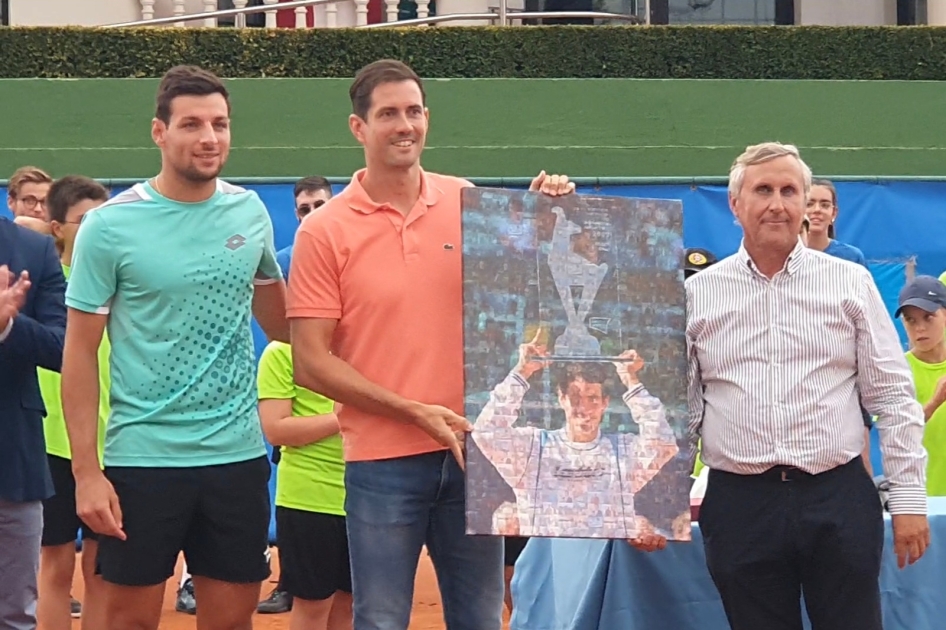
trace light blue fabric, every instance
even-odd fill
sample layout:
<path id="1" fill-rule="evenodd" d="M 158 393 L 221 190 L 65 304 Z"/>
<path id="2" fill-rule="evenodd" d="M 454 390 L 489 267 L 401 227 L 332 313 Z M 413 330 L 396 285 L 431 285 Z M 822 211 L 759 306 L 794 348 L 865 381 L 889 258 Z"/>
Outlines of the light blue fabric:
<path id="1" fill-rule="evenodd" d="M 835 257 L 850 261 L 863 266 L 868 266 L 864 254 L 857 247 L 832 239 L 828 246 L 824 251 L 824 253 Z"/>
<path id="2" fill-rule="evenodd" d="M 291 260 L 293 248 L 293 245 L 290 245 L 277 252 L 276 257 L 277 262 L 282 272 L 284 278 L 288 282 L 289 273 L 291 265 Z"/>
<path id="3" fill-rule="evenodd" d="M 665 550 L 648 554 L 633 549 L 625 541 L 609 541 L 531 538 L 517 563 L 512 587 L 515 609 L 509 626 L 513 630 L 729 630 L 721 602 L 706 568 L 702 539 L 698 528 L 694 523 L 692 543 L 669 543 Z M 929 504 L 932 543 L 925 556 L 915 565 L 899 570 L 892 549 L 892 533 L 888 514 L 885 523 L 885 545 L 881 578 L 884 630 L 943 630 L 946 607 L 946 503 L 946 498 L 930 497 Z"/>

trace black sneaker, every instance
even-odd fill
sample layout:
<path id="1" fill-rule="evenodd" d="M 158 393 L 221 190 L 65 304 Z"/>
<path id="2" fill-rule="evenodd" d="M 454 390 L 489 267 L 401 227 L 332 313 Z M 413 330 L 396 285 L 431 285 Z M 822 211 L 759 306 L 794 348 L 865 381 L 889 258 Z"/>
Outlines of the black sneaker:
<path id="1" fill-rule="evenodd" d="M 194 588 L 192 580 L 188 577 L 178 591 L 175 607 L 176 611 L 192 615 L 196 615 L 196 601 L 194 593 Z"/>
<path id="2" fill-rule="evenodd" d="M 276 588 L 263 600 L 258 605 L 257 612 L 261 614 L 277 614 L 289 612 L 292 608 L 292 603 L 293 599 L 291 595 L 285 591 L 281 591 Z"/>
<path id="3" fill-rule="evenodd" d="M 76 599 L 71 597 L 71 617 L 77 619 L 81 617 L 81 603 Z"/>

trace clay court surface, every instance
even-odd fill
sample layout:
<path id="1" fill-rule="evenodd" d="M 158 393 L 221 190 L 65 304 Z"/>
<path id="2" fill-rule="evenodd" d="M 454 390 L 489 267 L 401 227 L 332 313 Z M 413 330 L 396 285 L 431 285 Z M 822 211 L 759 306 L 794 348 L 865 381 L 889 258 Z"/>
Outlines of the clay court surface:
<path id="1" fill-rule="evenodd" d="M 410 630 L 441 630 L 445 628 L 435 574 L 426 551 L 422 554 L 416 580 L 413 609 Z M 174 605 L 177 589 L 180 579 L 180 562 L 174 579 L 168 582 L 165 595 L 165 603 L 160 630 L 193 630 L 197 627 L 195 617 L 174 611 Z M 278 615 L 256 615 L 254 619 L 254 630 L 289 630 L 289 614 Z M 77 571 L 73 592 L 75 597 L 82 601 L 81 574 Z M 278 554 L 274 554 L 273 565 L 273 575 L 278 577 Z M 275 584 L 263 583 L 262 596 L 267 595 Z M 80 620 L 73 620 L 73 630 L 80 630 Z M 504 628 L 508 627 L 508 615 L 504 615 Z M 77 557 L 77 569 L 79 565 Z"/>

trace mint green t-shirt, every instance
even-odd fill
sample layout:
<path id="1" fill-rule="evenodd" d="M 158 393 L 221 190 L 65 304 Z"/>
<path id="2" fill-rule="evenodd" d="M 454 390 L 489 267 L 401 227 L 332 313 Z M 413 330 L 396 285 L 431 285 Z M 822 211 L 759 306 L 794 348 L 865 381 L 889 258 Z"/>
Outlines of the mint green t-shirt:
<path id="1" fill-rule="evenodd" d="M 946 403 L 937 409 L 926 424 L 923 442 L 928 454 L 927 475 L 927 495 L 932 496 L 946 496 Z M 933 364 L 924 362 L 915 357 L 912 352 L 906 352 L 906 358 L 912 371 L 918 401 L 924 406 L 933 397 L 938 380 L 946 375 L 946 362 Z"/>
<path id="2" fill-rule="evenodd" d="M 270 216 L 256 193 L 219 181 L 213 197 L 201 203 L 179 203 L 161 196 L 147 183 L 138 184 L 85 215 L 75 242 L 71 277 L 66 290 L 66 306 L 86 312 L 108 314 L 107 330 L 111 344 L 111 415 L 107 426 L 104 453 L 104 466 L 185 467 L 226 464 L 266 455 L 258 414 L 254 349 L 251 328 L 253 285 L 280 281 Z"/>
<path id="3" fill-rule="evenodd" d="M 62 409 L 61 392 L 61 377 L 60 373 L 37 367 L 37 375 L 41 393 L 47 413 L 44 419 L 44 433 L 47 453 L 65 459 L 71 459 L 71 449 Z M 106 333 L 103 338 L 98 351 L 100 400 L 98 433 L 99 459 L 101 461 L 104 449 L 104 439 L 106 423 L 109 412 L 109 399 L 110 382 L 108 366 L 110 347 Z M 70 275 L 70 266 L 62 265 L 64 276 L 68 279 Z"/>
<path id="4" fill-rule="evenodd" d="M 345 467 L 340 433 L 301 447 L 283 446 L 277 472 L 275 505 L 283 507 L 326 514 L 344 516 L 345 495 L 344 476 Z M 335 407 L 333 401 L 294 383 L 291 349 L 288 344 L 274 341 L 268 345 L 261 356 L 258 374 L 258 393 L 260 399 L 292 400 L 291 414 L 295 417 L 321 415 L 331 413 Z"/>

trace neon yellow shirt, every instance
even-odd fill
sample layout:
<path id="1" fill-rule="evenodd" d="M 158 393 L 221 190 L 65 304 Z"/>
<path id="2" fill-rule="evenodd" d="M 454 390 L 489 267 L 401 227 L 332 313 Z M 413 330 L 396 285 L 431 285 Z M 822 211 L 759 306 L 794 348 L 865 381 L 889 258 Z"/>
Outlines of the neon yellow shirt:
<path id="1" fill-rule="evenodd" d="M 37 375 L 42 396 L 47 412 L 43 422 L 47 454 L 71 460 L 71 450 L 62 409 L 61 392 L 61 374 L 37 367 Z M 110 380 L 109 362 L 110 346 L 107 334 L 104 334 L 98 353 L 100 395 L 98 437 L 99 458 L 101 462 L 104 448 L 105 430 L 110 408 L 109 402 Z M 62 265 L 64 275 L 68 279 L 70 272 L 70 266 Z"/>
<path id="2" fill-rule="evenodd" d="M 701 441 L 702 440 L 698 441 L 696 458 L 693 473 L 693 477 L 697 477 L 705 466 L 701 460 Z"/>
<path id="3" fill-rule="evenodd" d="M 277 472 L 275 505 L 282 507 L 341 516 L 345 516 L 344 505 L 345 498 L 344 475 L 345 468 L 340 434 L 335 434 L 317 442 L 300 447 L 282 446 Z M 279 399 L 292 401 L 292 416 L 296 417 L 328 414 L 333 411 L 334 402 L 294 383 L 290 345 L 273 340 L 265 349 L 260 360 L 257 381 L 259 399 Z"/>
<path id="4" fill-rule="evenodd" d="M 926 424 L 923 442 L 928 454 L 927 477 L 927 491 L 929 496 L 946 496 L 946 403 L 937 409 Z M 923 406 L 931 399 L 939 379 L 946 375 L 946 362 L 933 364 L 922 362 L 910 352 L 906 352 L 906 357 L 912 371 L 918 400 Z"/>

